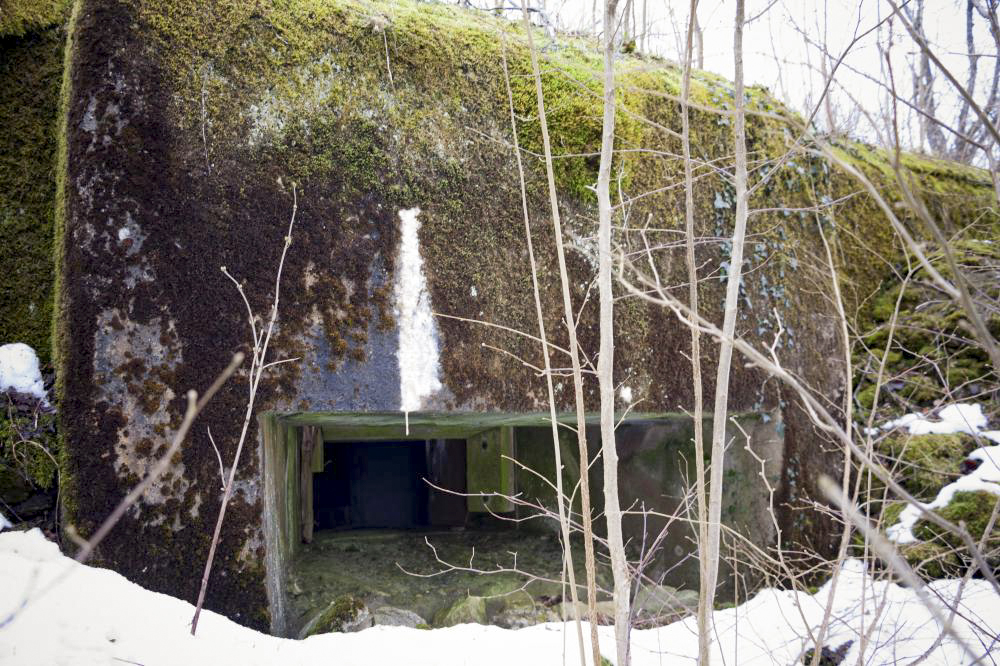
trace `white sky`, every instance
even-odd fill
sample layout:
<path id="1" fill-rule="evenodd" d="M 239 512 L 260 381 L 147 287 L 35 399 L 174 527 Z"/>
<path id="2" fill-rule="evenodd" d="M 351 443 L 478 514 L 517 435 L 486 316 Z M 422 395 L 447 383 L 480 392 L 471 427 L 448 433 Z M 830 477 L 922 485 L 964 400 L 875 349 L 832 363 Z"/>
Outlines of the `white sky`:
<path id="1" fill-rule="evenodd" d="M 820 44 L 826 42 L 831 52 L 839 56 L 855 37 L 869 30 L 892 12 L 887 0 L 747 0 L 746 17 L 761 16 L 746 26 L 744 40 L 746 83 L 765 85 L 778 97 L 800 112 L 811 110 L 822 87 Z M 870 124 L 855 110 L 858 106 L 877 117 L 885 105 L 886 91 L 875 81 L 888 82 L 888 72 L 877 44 L 886 42 L 889 32 L 888 23 L 855 44 L 837 72 L 832 98 L 838 125 L 853 135 L 877 141 Z M 965 0 L 926 0 L 925 25 L 933 47 L 948 67 L 964 83 L 968 70 L 965 34 Z M 645 11 L 649 34 L 645 50 L 678 61 L 689 4 L 688 0 L 633 0 L 636 19 L 641 26 Z M 734 0 L 700 0 L 698 15 L 704 34 L 705 69 L 733 78 L 733 27 L 735 8 Z M 594 0 L 529 0 L 534 7 L 541 4 L 559 29 L 591 31 Z M 894 27 L 893 69 L 898 89 L 907 93 L 912 89 L 911 64 L 919 51 L 897 20 Z M 993 70 L 995 55 L 984 21 L 977 20 L 976 49 L 986 54 L 979 64 L 979 98 L 985 97 L 983 91 Z M 935 89 L 941 109 L 954 110 L 955 93 L 943 84 Z M 913 126 L 903 140 L 911 148 L 918 143 L 915 123 L 902 119 Z M 500 0 L 472 0 L 476 6 L 496 6 L 502 4 Z M 818 124 L 826 126 L 824 113 L 817 115 Z M 600 17 L 604 0 L 597 0 L 597 10 Z"/>

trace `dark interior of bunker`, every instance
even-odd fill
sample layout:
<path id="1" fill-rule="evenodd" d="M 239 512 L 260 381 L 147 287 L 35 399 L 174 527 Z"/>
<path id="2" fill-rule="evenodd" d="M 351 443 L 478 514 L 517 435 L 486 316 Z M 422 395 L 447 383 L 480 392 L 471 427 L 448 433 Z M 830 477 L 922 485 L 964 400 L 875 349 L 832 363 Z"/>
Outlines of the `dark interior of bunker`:
<path id="1" fill-rule="evenodd" d="M 297 637 L 333 628 L 352 629 L 351 623 L 400 623 L 431 628 L 472 621 L 516 628 L 571 615 L 556 514 L 555 454 L 549 417 L 535 414 L 269 414 L 264 417 L 265 482 L 271 502 L 266 531 L 283 557 L 269 573 L 273 606 L 284 619 L 279 633 Z M 637 415 L 623 422 L 618 431 L 623 506 L 641 506 L 668 515 L 683 507 L 688 468 L 693 462 L 691 419 L 677 415 Z M 697 578 L 689 533 L 674 526 L 643 573 L 647 586 L 641 610 L 648 622 L 672 620 L 689 611 Z M 560 421 L 559 451 L 562 459 L 564 492 L 574 498 L 573 515 L 579 519 L 579 454 L 569 417 Z M 658 530 L 666 523 L 662 517 L 626 516 L 624 524 L 629 547 L 637 557 L 647 545 L 641 542 L 642 528 Z M 764 419 L 750 418 L 756 446 L 763 450 L 780 446 L 780 439 Z M 754 522 L 754 508 L 736 500 L 726 509 L 729 522 Z M 733 455 L 731 478 L 759 476 L 759 464 Z M 590 480 L 597 530 L 601 534 L 601 480 L 592 467 Z M 598 568 L 599 598 L 610 599 L 611 573 L 602 561 Z M 587 425 L 592 461 L 601 448 L 597 425 Z M 577 558 L 577 578 L 584 581 L 582 558 Z M 575 535 L 571 545 L 582 553 L 582 542 Z"/>

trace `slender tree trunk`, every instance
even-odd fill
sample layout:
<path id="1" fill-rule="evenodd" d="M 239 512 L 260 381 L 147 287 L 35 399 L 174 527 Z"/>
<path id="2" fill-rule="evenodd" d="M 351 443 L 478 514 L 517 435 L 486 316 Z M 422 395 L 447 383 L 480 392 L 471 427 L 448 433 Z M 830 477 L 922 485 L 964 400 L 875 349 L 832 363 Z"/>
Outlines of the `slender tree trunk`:
<path id="1" fill-rule="evenodd" d="M 640 51 L 644 52 L 648 52 L 648 0 L 643 0 L 642 11 L 642 29 L 641 36 Z"/>
<path id="2" fill-rule="evenodd" d="M 615 391 L 613 374 L 614 352 L 613 287 L 612 283 L 610 175 L 613 156 L 616 105 L 615 100 L 614 65 L 618 32 L 615 28 L 617 0 L 605 0 L 604 25 L 604 44 L 603 119 L 601 153 L 597 185 L 597 195 L 599 211 L 598 244 L 598 270 L 600 337 L 600 352 L 597 371 L 599 381 L 605 512 L 609 552 L 612 566 L 617 666 L 627 666 L 629 662 L 630 590 L 628 566 L 625 555 L 622 533 L 622 520 L 618 489 L 618 459 L 615 434 Z"/>
<path id="3" fill-rule="evenodd" d="M 705 446 L 705 431 L 703 425 L 705 413 L 701 369 L 701 333 L 696 326 L 691 326 L 691 382 L 694 395 L 694 424 L 695 492 L 698 511 L 698 664 L 709 663 L 712 643 L 710 621 L 712 610 L 712 603 L 707 590 L 712 580 L 709 574 L 708 543 L 708 502 L 706 497 Z M 698 0 L 691 0 L 684 50 L 684 72 L 681 81 L 681 140 L 684 152 L 684 233 L 688 279 L 688 304 L 694 314 L 699 313 L 698 292 L 698 267 L 694 253 L 694 166 L 691 160 L 691 119 L 687 101 L 691 95 L 691 61 L 694 49 L 694 41 L 698 33 Z"/>
<path id="4" fill-rule="evenodd" d="M 696 14 L 693 16 L 693 23 L 695 42 L 695 54 L 696 58 L 695 63 L 695 67 L 700 70 L 704 70 L 704 51 L 703 32 Z"/>
<path id="5" fill-rule="evenodd" d="M 706 551 L 708 562 L 708 585 L 705 594 L 710 608 L 713 604 L 718 577 L 721 534 L 721 517 L 726 426 L 728 418 L 728 402 L 730 373 L 742 271 L 744 244 L 748 216 L 747 171 L 743 58 L 743 33 L 745 0 L 736 0 L 736 18 L 734 32 L 734 62 L 735 66 L 734 89 L 734 153 L 735 157 L 734 174 L 736 202 L 736 215 L 728 280 L 716 383 L 712 438 L 711 473 L 709 496 L 708 547 Z M 704 663 L 708 661 L 707 654 Z"/>
<path id="6" fill-rule="evenodd" d="M 845 366 L 844 417 L 846 435 L 853 438 L 853 398 L 851 345 L 847 320 L 832 251 L 821 222 L 817 222 L 826 255 L 841 336 L 842 350 Z M 853 531 L 853 527 L 845 510 L 842 509 L 843 529 L 836 562 L 828 585 L 829 593 L 820 628 L 817 635 L 814 653 L 810 666 L 820 666 L 822 651 L 832 618 L 832 610 L 841 572 L 840 564 L 844 561 Z M 841 481 L 841 492 L 845 498 L 850 496 L 851 450 L 845 446 Z"/>
<path id="7" fill-rule="evenodd" d="M 599 666 L 601 660 L 596 619 L 596 569 L 594 549 L 589 480 L 589 457 L 586 435 L 586 421 L 582 371 L 580 362 L 574 312 L 568 278 L 550 142 L 545 111 L 544 98 L 539 65 L 528 16 L 526 0 L 522 0 L 522 14 L 529 44 L 543 144 L 548 187 L 564 308 L 564 316 L 568 334 L 572 369 L 573 373 L 580 469 L 581 514 L 584 534 L 585 562 L 588 593 L 588 607 L 594 665 Z"/>
<path id="8" fill-rule="evenodd" d="M 572 605 L 572 616 L 575 621 L 581 664 L 585 664 L 586 654 L 580 616 L 576 578 L 572 555 L 569 523 L 564 504 L 565 494 L 563 488 L 561 450 L 559 438 L 556 406 L 549 351 L 537 277 L 537 271 L 530 226 L 524 171 L 520 153 L 519 141 L 506 57 L 504 52 L 503 66 L 511 120 L 514 148 L 521 192 L 522 209 L 532 280 L 533 294 L 543 354 L 555 466 L 555 479 L 558 513 L 563 543 L 564 562 L 566 567 Z"/>
<path id="9" fill-rule="evenodd" d="M 696 498 L 698 525 L 699 581 L 699 599 L 697 619 L 699 643 L 699 663 L 708 664 L 710 657 L 711 636 L 709 623 L 712 609 L 711 601 L 707 592 L 711 582 L 707 552 L 708 544 L 708 526 L 703 418 L 704 414 L 701 360 L 700 332 L 696 326 L 690 328 L 691 340 L 692 379 L 694 399 L 693 407 L 696 474 Z M 694 202 L 693 187 L 693 165 L 691 157 L 689 100 L 694 39 L 698 34 L 697 13 L 698 0 L 691 0 L 686 37 L 681 97 L 682 133 L 685 179 L 685 222 L 686 260 L 689 284 L 689 305 L 695 316 L 700 310 L 698 291 L 698 275 L 695 252 Z"/>

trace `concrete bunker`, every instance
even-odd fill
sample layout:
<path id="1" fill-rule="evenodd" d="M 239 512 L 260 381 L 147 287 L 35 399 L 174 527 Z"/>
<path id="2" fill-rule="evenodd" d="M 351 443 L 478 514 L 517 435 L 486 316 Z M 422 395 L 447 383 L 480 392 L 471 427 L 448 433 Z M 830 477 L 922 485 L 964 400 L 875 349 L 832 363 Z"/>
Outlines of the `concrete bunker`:
<path id="1" fill-rule="evenodd" d="M 561 594 L 558 524 L 544 512 L 555 509 L 553 446 L 548 414 L 351 412 L 267 413 L 260 415 L 268 592 L 274 634 L 298 636 L 314 617 L 340 599 L 360 600 L 375 612 L 382 607 L 415 613 L 429 626 L 445 626 L 456 619 L 454 608 L 472 598 L 483 598 L 482 612 L 462 619 L 516 627 L 557 618 L 562 606 L 550 602 Z M 617 432 L 623 506 L 636 512 L 625 517 L 626 538 L 634 557 L 687 501 L 694 460 L 692 419 L 681 414 L 631 414 L 624 418 Z M 730 430 L 731 454 L 727 460 L 727 493 L 724 520 L 754 534 L 762 546 L 772 539 L 766 482 L 776 485 L 783 451 L 782 427 L 773 414 L 739 416 Z M 676 590 L 696 590 L 697 570 L 689 528 L 675 520 L 646 577 Z M 573 414 L 559 416 L 564 486 L 579 513 L 579 466 Z M 603 532 L 600 465 L 591 465 L 590 481 L 598 534 Z M 597 416 L 590 415 L 587 427 L 591 461 L 601 450 Z M 487 575 L 449 568 L 449 563 L 492 571 Z M 598 570 L 598 585 L 610 590 L 610 572 Z M 583 580 L 582 549 L 574 541 L 578 572 Z M 536 576 L 527 587 L 525 572 Z M 641 508 L 657 513 L 643 517 Z"/>

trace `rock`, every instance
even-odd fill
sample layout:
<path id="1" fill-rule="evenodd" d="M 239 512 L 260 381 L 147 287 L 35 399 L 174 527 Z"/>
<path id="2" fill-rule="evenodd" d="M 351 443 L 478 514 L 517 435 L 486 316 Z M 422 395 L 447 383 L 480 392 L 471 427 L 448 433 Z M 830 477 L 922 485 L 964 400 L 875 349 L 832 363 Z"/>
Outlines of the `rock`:
<path id="1" fill-rule="evenodd" d="M 612 601 L 601 601 L 596 603 L 597 621 L 598 624 L 612 624 L 614 621 L 614 605 Z M 566 620 L 571 620 L 574 618 L 572 602 L 563 602 L 554 607 L 555 613 L 560 621 L 565 613 Z M 588 605 L 585 600 L 581 599 L 577 604 L 579 615 L 581 620 L 587 620 L 589 616 Z"/>
<path id="2" fill-rule="evenodd" d="M 835 648 L 827 646 L 822 646 L 819 662 L 819 666 L 838 666 L 842 664 L 848 652 L 854 641 L 850 640 Z M 811 648 L 804 654 L 801 664 L 811 664 L 815 655 L 815 648 Z"/>
<path id="3" fill-rule="evenodd" d="M 303 639 L 313 635 L 336 632 L 345 633 L 357 632 L 372 626 L 373 618 L 366 605 L 360 600 L 350 595 L 343 595 L 335 600 L 311 619 L 299 633 L 299 639 Z"/>
<path id="4" fill-rule="evenodd" d="M 546 599 L 561 599 L 564 591 L 564 586 L 558 582 L 539 580 L 535 580 L 528 583 L 525 589 L 530 595 L 536 599 L 544 601 Z M 565 589 L 568 590 L 568 585 Z"/>
<path id="5" fill-rule="evenodd" d="M 45 493 L 39 493 L 32 496 L 26 500 L 15 506 L 13 510 L 16 515 L 20 516 L 22 520 L 29 520 L 43 514 L 53 507 L 54 503 L 52 497 Z"/>
<path id="6" fill-rule="evenodd" d="M 418 614 L 409 610 L 388 606 L 384 606 L 375 610 L 373 616 L 373 624 L 379 626 L 399 626 L 403 627 L 416 628 L 427 625 L 426 621 Z"/>
<path id="7" fill-rule="evenodd" d="M 0 499 L 3 499 L 5 503 L 12 506 L 25 501 L 30 497 L 32 490 L 28 483 L 19 475 L 5 465 L 0 464 Z"/>
<path id="8" fill-rule="evenodd" d="M 435 619 L 434 626 L 439 627 L 448 627 L 460 624 L 474 623 L 479 624 L 488 624 L 485 598 L 476 596 L 469 596 L 455 603 L 449 608 L 439 613 Z"/>
<path id="9" fill-rule="evenodd" d="M 514 593 L 488 599 L 486 604 L 490 624 L 510 629 L 517 629 L 547 622 L 557 621 L 561 619 L 558 614 L 531 595 L 523 591 L 518 591 Z"/>
<path id="10" fill-rule="evenodd" d="M 519 629 L 548 622 L 559 622 L 562 618 L 553 610 L 539 605 L 533 608 L 515 608 L 507 609 L 491 617 L 491 624 L 508 629 Z"/>
<path id="11" fill-rule="evenodd" d="M 660 626 L 677 620 L 696 610 L 698 602 L 698 593 L 693 590 L 680 590 L 666 585 L 650 585 L 640 589 L 634 601 L 636 622 L 637 626 L 644 628 Z"/>

